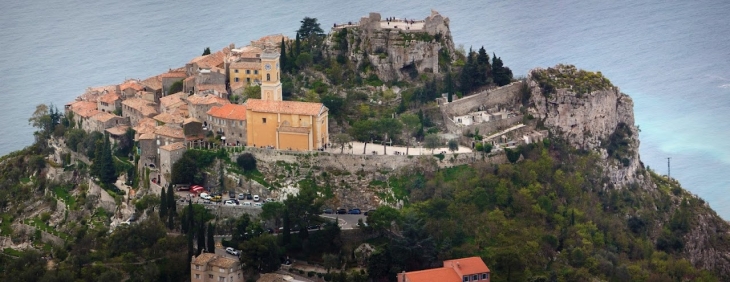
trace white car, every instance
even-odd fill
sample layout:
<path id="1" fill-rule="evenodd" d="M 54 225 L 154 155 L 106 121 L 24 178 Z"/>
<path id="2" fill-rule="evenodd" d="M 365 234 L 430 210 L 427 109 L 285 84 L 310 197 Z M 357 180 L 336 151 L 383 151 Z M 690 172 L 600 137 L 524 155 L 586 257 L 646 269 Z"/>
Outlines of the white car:
<path id="1" fill-rule="evenodd" d="M 260 199 L 259 195 L 254 195 L 253 198 L 254 201 L 256 202 L 260 201 Z"/>
<path id="2" fill-rule="evenodd" d="M 206 193 L 201 193 L 200 196 L 201 199 L 210 200 L 213 198 L 208 194 Z"/>
<path id="3" fill-rule="evenodd" d="M 224 203 L 224 205 L 229 206 L 235 206 L 237 205 L 234 201 L 230 200 L 226 200 Z"/>
<path id="4" fill-rule="evenodd" d="M 261 203 L 256 203 L 255 202 L 254 207 L 261 207 L 264 205 Z"/>
<path id="5" fill-rule="evenodd" d="M 228 247 L 225 249 L 227 253 L 232 255 L 237 256 L 239 255 L 239 251 L 236 250 L 231 247 Z"/>
<path id="6" fill-rule="evenodd" d="M 251 202 L 243 202 L 242 205 L 245 206 L 251 206 L 252 205 Z"/>

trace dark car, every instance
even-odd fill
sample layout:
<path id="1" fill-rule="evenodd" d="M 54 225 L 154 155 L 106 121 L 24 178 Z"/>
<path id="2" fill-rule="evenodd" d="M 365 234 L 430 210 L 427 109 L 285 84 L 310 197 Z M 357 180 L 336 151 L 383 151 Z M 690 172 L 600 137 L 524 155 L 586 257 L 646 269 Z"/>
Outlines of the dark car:
<path id="1" fill-rule="evenodd" d="M 376 210 L 369 210 L 363 213 L 366 217 L 367 216 Z"/>
<path id="2" fill-rule="evenodd" d="M 347 210 L 343 208 L 341 208 L 337 210 L 337 214 L 347 214 Z"/>
<path id="3" fill-rule="evenodd" d="M 247 195 L 246 193 L 246 199 L 248 200 L 252 200 L 253 198 L 252 194 L 248 193 Z"/>
<path id="4" fill-rule="evenodd" d="M 317 224 L 312 225 L 308 226 L 308 229 L 311 230 L 319 230 L 321 227 L 321 225 Z"/>
<path id="5" fill-rule="evenodd" d="M 232 199 L 236 198 L 236 195 L 234 191 L 229 191 L 229 198 Z"/>
<path id="6" fill-rule="evenodd" d="M 326 209 L 324 209 L 323 212 L 325 214 L 333 214 L 333 210 L 328 208 Z"/>
<path id="7" fill-rule="evenodd" d="M 348 213 L 351 214 L 361 214 L 361 210 L 359 209 L 350 209 Z"/>

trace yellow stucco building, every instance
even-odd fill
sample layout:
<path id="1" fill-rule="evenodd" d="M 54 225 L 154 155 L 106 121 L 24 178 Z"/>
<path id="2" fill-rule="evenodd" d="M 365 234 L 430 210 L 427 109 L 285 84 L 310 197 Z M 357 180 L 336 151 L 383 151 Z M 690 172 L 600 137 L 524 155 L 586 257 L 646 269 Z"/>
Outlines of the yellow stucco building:
<path id="1" fill-rule="evenodd" d="M 265 51 L 261 54 L 261 99 L 249 99 L 246 104 L 247 145 L 258 147 L 271 147 L 284 150 L 316 150 L 322 148 L 329 143 L 328 124 L 328 109 L 321 103 L 313 103 L 282 100 L 282 86 L 280 79 L 279 52 Z"/>

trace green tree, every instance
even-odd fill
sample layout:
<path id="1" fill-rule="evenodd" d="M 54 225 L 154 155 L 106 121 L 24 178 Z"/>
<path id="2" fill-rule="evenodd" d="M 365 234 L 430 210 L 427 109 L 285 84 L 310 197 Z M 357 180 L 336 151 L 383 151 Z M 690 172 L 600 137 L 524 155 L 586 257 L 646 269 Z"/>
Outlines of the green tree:
<path id="1" fill-rule="evenodd" d="M 215 227 L 216 226 L 211 223 L 209 223 L 207 229 L 207 248 L 206 252 L 209 253 L 215 253 L 215 242 L 214 237 L 215 231 Z"/>
<path id="2" fill-rule="evenodd" d="M 174 94 L 182 91 L 183 89 L 183 80 L 178 80 L 180 81 L 176 81 L 172 84 L 171 85 L 168 91 L 168 94 Z"/>
<path id="3" fill-rule="evenodd" d="M 430 134 L 425 136 L 424 141 L 424 147 L 431 150 L 431 154 L 433 154 L 433 150 L 437 149 L 435 148 L 440 148 L 442 145 L 440 138 L 435 134 Z"/>
<path id="4" fill-rule="evenodd" d="M 453 152 L 458 151 L 459 147 L 459 145 L 456 139 L 450 139 L 447 144 L 448 144 L 449 151 Z"/>
<path id="5" fill-rule="evenodd" d="M 196 234 L 197 240 L 197 248 L 196 255 L 201 255 L 199 254 L 203 253 L 206 248 L 205 246 L 206 242 L 205 236 L 206 232 L 205 231 L 206 223 L 204 222 L 198 222 L 197 235 Z"/>
<path id="6" fill-rule="evenodd" d="M 335 146 L 339 146 L 341 149 L 341 155 L 344 151 L 345 146 L 352 142 L 352 138 L 348 134 L 342 133 L 337 133 L 339 134 L 335 134 L 332 138 L 332 142 Z"/>
<path id="7" fill-rule="evenodd" d="M 247 99 L 251 98 L 254 99 L 261 99 L 261 89 L 259 85 L 248 85 L 244 90 L 243 94 L 246 100 Z"/>
<path id="8" fill-rule="evenodd" d="M 280 202 L 267 202 L 262 207 L 262 211 L 260 217 L 265 220 L 275 220 L 275 226 L 279 227 L 281 219 L 284 215 L 285 205 Z"/>
<path id="9" fill-rule="evenodd" d="M 367 142 L 371 141 L 376 131 L 375 130 L 376 125 L 374 121 L 370 120 L 364 120 L 360 121 L 356 121 L 350 129 L 350 135 L 356 140 L 364 143 L 363 154 L 365 154 L 366 150 Z"/>
<path id="10" fill-rule="evenodd" d="M 381 236 L 387 231 L 391 231 L 391 226 L 398 223 L 400 219 L 400 213 L 397 209 L 387 206 L 380 206 L 374 211 L 369 212 L 367 218 L 368 226 L 372 228 L 373 231 L 377 233 Z"/>
<path id="11" fill-rule="evenodd" d="M 167 197 L 166 201 L 168 212 L 168 226 L 171 230 L 174 226 L 173 225 L 174 219 L 177 215 L 175 196 L 174 189 L 173 191 L 172 185 L 168 185 L 167 192 Z"/>
<path id="12" fill-rule="evenodd" d="M 282 72 L 287 72 L 289 64 L 288 63 L 288 57 L 287 55 L 285 42 L 283 36 L 281 41 L 280 48 L 280 68 Z"/>
<path id="13" fill-rule="evenodd" d="M 126 157 L 130 155 L 134 146 L 135 131 L 130 126 L 120 138 L 117 144 L 117 149 L 116 154 L 119 156 Z"/>
<path id="14" fill-rule="evenodd" d="M 255 157 L 250 153 L 244 153 L 240 155 L 239 155 L 236 160 L 237 165 L 246 171 L 253 171 L 257 169 L 257 162 Z"/>
<path id="15" fill-rule="evenodd" d="M 168 214 L 168 209 L 167 198 L 165 189 L 161 189 L 160 202 L 159 212 L 159 216 L 161 220 L 165 220 L 167 218 Z"/>
<path id="16" fill-rule="evenodd" d="M 282 250 L 276 243 L 276 237 L 266 234 L 265 235 L 253 238 L 241 244 L 241 251 L 240 260 L 244 267 L 251 271 L 262 273 L 272 272 L 278 270 L 281 264 L 279 259 L 282 254 Z"/>
<path id="17" fill-rule="evenodd" d="M 87 135 L 85 131 L 81 129 L 79 129 L 73 128 L 66 131 L 65 135 L 66 145 L 68 148 L 75 152 L 79 152 L 79 146 L 80 144 L 83 148 L 83 142 Z"/>
<path id="18" fill-rule="evenodd" d="M 117 176 L 111 151 L 111 147 L 108 133 L 105 133 L 103 142 L 101 150 L 101 156 L 97 156 L 94 161 L 96 164 L 98 161 L 98 175 L 101 182 L 107 184 L 113 184 L 117 180 Z"/>
<path id="19" fill-rule="evenodd" d="M 204 49 L 204 53 L 203 51 L 202 56 L 210 55 L 211 53 L 211 51 L 209 47 L 207 47 Z"/>
<path id="20" fill-rule="evenodd" d="M 303 38 L 309 40 L 314 37 L 319 37 L 324 35 L 324 32 L 320 26 L 318 22 L 317 18 L 305 17 L 301 22 L 301 27 L 297 30 L 297 34 Z"/>
<path id="21" fill-rule="evenodd" d="M 390 118 L 382 118 L 377 121 L 376 125 L 376 129 L 377 135 L 379 135 L 382 141 L 384 148 L 384 154 L 387 154 L 386 147 L 387 142 L 394 140 L 392 139 L 397 139 L 399 135 L 402 131 L 403 125 L 398 119 Z"/>
<path id="22" fill-rule="evenodd" d="M 309 66 L 313 63 L 313 59 L 311 55 L 305 52 L 298 55 L 295 62 L 298 68 L 303 69 Z"/>
<path id="23" fill-rule="evenodd" d="M 405 132 L 405 139 L 407 146 L 406 156 L 409 152 L 409 147 L 412 145 L 411 142 L 413 136 L 416 132 L 421 126 L 420 121 L 417 115 L 409 113 L 400 115 L 400 120 L 403 125 L 403 128 Z"/>
<path id="24" fill-rule="evenodd" d="M 492 73 L 493 71 L 494 81 L 498 86 L 502 86 L 506 85 L 510 83 L 513 77 L 512 71 L 508 67 L 504 67 L 501 59 L 494 54 L 493 53 Z"/>
<path id="25" fill-rule="evenodd" d="M 436 248 L 434 240 L 426 230 L 424 221 L 412 214 L 406 214 L 401 221 L 399 233 L 394 233 L 390 235 L 391 243 L 389 246 L 392 259 L 394 264 L 401 266 L 404 270 L 409 271 L 422 269 L 431 265 L 436 259 Z"/>
<path id="26" fill-rule="evenodd" d="M 329 110 L 330 115 L 334 116 L 335 117 L 339 117 L 342 113 L 342 109 L 344 105 L 345 102 L 343 98 L 337 96 L 335 95 L 330 94 L 322 96 L 320 100 L 323 105 L 326 106 Z"/>

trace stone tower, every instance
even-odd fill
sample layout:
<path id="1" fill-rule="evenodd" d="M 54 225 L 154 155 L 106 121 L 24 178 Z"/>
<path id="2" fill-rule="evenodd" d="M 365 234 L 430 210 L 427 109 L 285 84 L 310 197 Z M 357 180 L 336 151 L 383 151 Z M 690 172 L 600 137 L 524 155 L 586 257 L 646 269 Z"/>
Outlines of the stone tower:
<path id="1" fill-rule="evenodd" d="M 261 59 L 262 80 L 261 89 L 261 100 L 270 101 L 282 101 L 282 85 L 280 81 L 280 65 L 279 60 L 280 54 L 275 50 L 267 49 L 262 52 Z"/>

